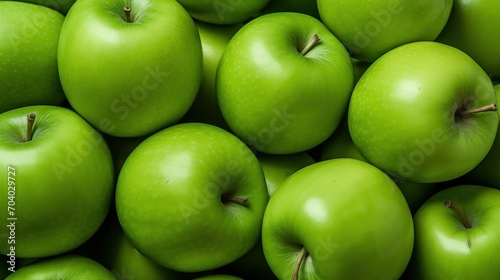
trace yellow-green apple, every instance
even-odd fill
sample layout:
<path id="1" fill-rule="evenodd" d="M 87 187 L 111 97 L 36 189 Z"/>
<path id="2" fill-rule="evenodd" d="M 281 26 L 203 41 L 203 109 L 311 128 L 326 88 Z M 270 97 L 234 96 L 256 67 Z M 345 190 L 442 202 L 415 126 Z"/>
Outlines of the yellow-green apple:
<path id="1" fill-rule="evenodd" d="M 102 1 L 98 0 L 76 1 L 67 15 L 62 28 L 59 45 L 58 62 L 61 82 L 66 96 L 72 108 L 95 127 L 108 134 L 123 137 L 135 137 L 147 135 L 178 122 L 187 111 L 194 100 L 200 84 L 202 64 L 202 53 L 199 35 L 193 20 L 181 5 L 175 1 L 151 0 L 137 1 L 123 0 Z"/>
<path id="2" fill-rule="evenodd" d="M 23 258 L 39 258 L 62 254 L 79 246 L 91 237 L 101 225 L 108 212 L 114 189 L 114 178 L 112 158 L 108 147 L 100 134 L 89 124 L 75 112 L 61 107 L 40 105 L 17 108 L 0 114 L 0 169 L 0 180 L 6 183 L 5 188 L 0 188 L 0 205 L 5 205 L 5 211 L 0 211 L 0 219 L 9 223 L 0 229 L 0 254 Z"/>
<path id="3" fill-rule="evenodd" d="M 398 279 L 405 269 L 412 253 L 414 235 L 412 216 L 403 195 L 391 178 L 374 166 L 359 160 L 344 158 L 323 161 L 310 165 L 294 173 L 281 185 L 270 199 L 264 215 L 262 234 L 263 249 L 270 267 L 279 279 Z"/>
<path id="4" fill-rule="evenodd" d="M 32 105 L 61 105 L 65 99 L 59 78 L 57 60 L 58 45 L 61 29 L 65 19 L 63 15 L 49 8 L 34 4 L 14 1 L 0 1 L 0 74 L 2 78 L 0 84 L 0 113 L 20 107 Z"/>
<path id="5" fill-rule="evenodd" d="M 289 154 L 302 152 L 317 146 L 332 134 L 346 110 L 354 83 L 353 65 L 346 49 L 341 43 L 319 20 L 305 14 L 281 12 L 263 15 L 246 24 L 233 36 L 219 62 L 216 85 L 219 105 L 223 116 L 231 131 L 250 146 L 260 152 L 272 154 Z"/>
<path id="6" fill-rule="evenodd" d="M 250 149 L 238 138 L 225 130 L 208 124 L 196 123 L 185 123 L 172 126 L 156 133 L 144 140 L 128 157 L 119 174 L 116 192 L 116 207 L 119 220 L 127 236 L 138 251 L 155 262 L 170 269 L 182 272 L 198 272 L 218 268 L 235 260 L 250 250 L 257 242 L 260 236 L 261 223 L 268 196 L 263 172 L 257 159 Z"/>
<path id="7" fill-rule="evenodd" d="M 496 101 L 492 81 L 476 62 L 463 52 L 453 47 L 435 42 L 415 42 L 401 46 L 386 53 L 369 67 L 354 88 L 350 102 L 348 113 L 348 123 L 350 134 L 355 145 L 366 159 L 395 178 L 416 182 L 427 183 L 448 181 L 462 176 L 471 170 L 485 157 L 492 145 L 496 135 L 499 117 L 496 111 Z"/>
<path id="8" fill-rule="evenodd" d="M 500 237 L 499 233 L 500 217 L 500 190 L 476 185 L 458 185 L 443 190 L 436 194 L 423 204 L 414 217 L 415 235 L 415 245 L 411 263 L 412 273 L 416 279 L 495 279 L 500 273 L 500 267 L 497 262 L 500 257 Z"/>

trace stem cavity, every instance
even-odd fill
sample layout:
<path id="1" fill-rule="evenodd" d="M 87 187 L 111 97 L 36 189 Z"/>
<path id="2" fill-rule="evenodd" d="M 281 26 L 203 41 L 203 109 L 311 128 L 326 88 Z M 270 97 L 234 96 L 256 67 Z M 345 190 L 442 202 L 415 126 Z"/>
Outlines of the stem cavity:
<path id="1" fill-rule="evenodd" d="M 28 142 L 32 140 L 33 130 L 33 126 L 36 116 L 34 113 L 30 113 L 32 114 L 27 115 L 27 122 L 26 137 L 25 142 Z"/>
<path id="2" fill-rule="evenodd" d="M 123 9 L 125 16 L 125 18 L 126 22 L 130 23 L 132 22 L 131 17 L 131 8 L 128 6 L 124 6 Z"/>
<path id="3" fill-rule="evenodd" d="M 469 221 L 465 218 L 464 214 L 449 200 L 446 200 L 444 203 L 444 205 L 448 208 L 450 208 L 454 210 L 458 215 L 463 223 L 465 227 L 465 228 L 470 229 L 472 226 Z"/>
<path id="4" fill-rule="evenodd" d="M 300 252 L 297 260 L 295 264 L 292 276 L 292 280 L 298 280 L 300 268 L 302 264 L 305 260 L 307 256 L 307 251 L 305 247 L 303 247 Z"/>
<path id="5" fill-rule="evenodd" d="M 228 197 L 223 197 L 223 202 L 229 202 L 236 203 L 242 205 L 248 205 L 248 198 L 240 197 L 235 197 L 232 196 Z"/>
<path id="6" fill-rule="evenodd" d="M 317 44 L 320 40 L 320 39 L 317 34 L 314 34 L 313 38 L 311 40 L 303 49 L 300 53 L 303 56 L 308 53 L 310 49 Z"/>
<path id="7" fill-rule="evenodd" d="M 450 208 L 455 211 L 460 218 L 462 222 L 466 229 L 468 229 L 472 228 L 472 226 L 469 220 L 467 219 L 466 218 L 462 211 L 455 206 L 450 200 L 446 200 L 444 203 L 445 207 Z M 467 244 L 470 249 L 471 247 L 471 245 L 470 232 L 468 232 Z"/>

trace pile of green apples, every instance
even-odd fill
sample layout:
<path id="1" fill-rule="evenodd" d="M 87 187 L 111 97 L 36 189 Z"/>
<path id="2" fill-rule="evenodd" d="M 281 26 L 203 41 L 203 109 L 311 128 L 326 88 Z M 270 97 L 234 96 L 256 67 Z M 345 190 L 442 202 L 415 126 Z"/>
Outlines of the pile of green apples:
<path id="1" fill-rule="evenodd" d="M 0 278 L 85 280 L 254 279 L 330 280 L 335 279 L 500 279 L 500 135 L 497 105 L 500 95 L 500 2 L 492 0 L 112 0 L 26 0 L 0 2 Z"/>

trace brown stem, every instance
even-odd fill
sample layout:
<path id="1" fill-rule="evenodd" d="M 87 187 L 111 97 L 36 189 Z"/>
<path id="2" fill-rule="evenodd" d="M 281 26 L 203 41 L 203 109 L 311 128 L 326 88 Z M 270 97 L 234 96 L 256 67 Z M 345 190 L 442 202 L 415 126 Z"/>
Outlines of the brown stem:
<path id="1" fill-rule="evenodd" d="M 131 17 L 131 8 L 129 6 L 125 6 L 124 8 L 123 6 L 123 10 L 125 15 L 126 22 L 130 22 L 128 23 L 132 22 Z"/>
<path id="2" fill-rule="evenodd" d="M 33 126 L 36 116 L 34 113 L 30 113 L 32 114 L 27 115 L 27 121 L 26 138 L 26 142 L 28 142 L 32 140 L 33 128 Z"/>
<path id="3" fill-rule="evenodd" d="M 317 34 L 314 34 L 313 38 L 311 40 L 303 49 L 300 53 L 303 56 L 308 53 L 310 49 L 320 41 L 320 39 Z"/>
<path id="4" fill-rule="evenodd" d="M 450 200 L 446 200 L 444 203 L 444 205 L 448 208 L 450 208 L 454 210 L 458 215 L 462 221 L 464 225 L 467 229 L 470 229 L 472 226 L 468 220 L 466 219 L 464 215 L 460 209 L 453 204 Z"/>
<path id="5" fill-rule="evenodd" d="M 230 196 L 232 197 L 225 197 L 223 200 L 226 202 L 231 202 L 243 205 L 247 205 L 248 203 L 248 198 L 236 197 Z"/>
<path id="6" fill-rule="evenodd" d="M 304 262 L 307 255 L 307 251 L 305 247 L 303 247 L 300 252 L 297 260 L 295 264 L 292 276 L 292 280 L 298 280 L 300 268 L 303 262 Z"/>
<path id="7" fill-rule="evenodd" d="M 479 108 L 477 108 L 466 110 L 462 112 L 461 113 L 462 116 L 466 116 L 472 114 L 484 112 L 493 111 L 497 111 L 497 107 L 496 104 L 488 104 L 490 105 L 483 106 Z"/>

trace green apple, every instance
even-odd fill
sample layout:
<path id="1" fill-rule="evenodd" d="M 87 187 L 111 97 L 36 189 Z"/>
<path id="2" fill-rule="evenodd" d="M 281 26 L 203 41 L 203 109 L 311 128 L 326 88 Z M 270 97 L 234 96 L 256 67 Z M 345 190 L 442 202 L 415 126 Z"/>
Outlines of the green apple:
<path id="1" fill-rule="evenodd" d="M 103 1 L 96 0 L 76 1 L 68 14 L 62 28 L 59 46 L 58 60 L 61 82 L 68 100 L 74 109 L 95 127 L 108 134 L 123 137 L 135 137 L 147 135 L 179 121 L 189 108 L 194 100 L 200 84 L 202 64 L 202 53 L 200 39 L 193 20 L 177 1 L 149 0 L 140 1 L 122 0 Z"/>
<path id="2" fill-rule="evenodd" d="M 191 15 L 194 18 L 200 21 L 215 24 L 232 24 L 241 23 L 250 18 L 266 6 L 270 0 L 254 0 L 250 1 L 240 0 L 177 0 Z"/>
<path id="3" fill-rule="evenodd" d="M 114 189 L 113 163 L 109 149 L 100 134 L 82 118 L 74 112 L 61 107 L 40 105 L 18 108 L 0 114 L 0 180 L 6 183 L 6 187 L 0 189 L 0 205 L 4 205 L 6 211 L 0 211 L 0 219 L 5 222 L 0 231 L 0 253 L 17 258 L 39 258 L 62 254 L 79 246 L 92 236 L 101 225 L 108 212 Z"/>
<path id="4" fill-rule="evenodd" d="M 495 188 L 500 189 L 500 177 L 498 173 L 500 169 L 500 122 L 499 125 L 499 130 L 498 128 L 494 143 L 486 156 L 475 168 L 466 174 L 466 176 L 476 183 L 482 185 Z M 500 84 L 494 86 L 497 101 L 500 101 Z M 500 118 L 500 111 L 499 116 Z"/>
<path id="5" fill-rule="evenodd" d="M 3 79 L 0 83 L 0 113 L 20 107 L 32 105 L 61 105 L 65 99 L 58 73 L 57 57 L 58 45 L 61 29 L 65 19 L 63 15 L 49 8 L 34 4 L 12 1 L 0 1 L 0 62 L 0 75 Z"/>
<path id="6" fill-rule="evenodd" d="M 437 37 L 444 27 L 449 17 L 454 0 L 415 0 L 411 1 L 391 0 L 376 1 L 354 0 L 347 1 L 339 0 L 317 0 L 318 8 L 321 19 L 324 23 L 343 43 L 354 57 L 364 61 L 372 62 L 388 51 L 396 47 L 407 43 L 419 41 L 432 41 Z"/>
<path id="7" fill-rule="evenodd" d="M 155 262 L 170 269 L 182 272 L 198 272 L 218 268 L 235 260 L 250 250 L 259 240 L 262 219 L 268 196 L 263 172 L 257 159 L 250 149 L 240 140 L 229 132 L 215 126 L 199 123 L 182 123 L 162 130 L 147 138 L 128 157 L 119 174 L 116 192 L 116 205 L 118 217 L 126 235 L 138 251 Z"/>
<path id="8" fill-rule="evenodd" d="M 202 122 L 218 126 L 227 129 L 227 126 L 220 111 L 217 99 L 215 83 L 217 67 L 220 59 L 228 43 L 233 36 L 242 26 L 241 24 L 227 25 L 218 25 L 206 23 L 199 21 L 195 21 L 200 36 L 203 53 L 203 64 L 201 84 L 197 96 L 189 110 L 183 118 L 182 122 Z"/>
<path id="9" fill-rule="evenodd" d="M 218 100 L 222 114 L 231 131 L 250 146 L 260 152 L 272 154 L 289 154 L 302 152 L 317 146 L 332 134 L 346 110 L 354 82 L 353 66 L 347 51 L 337 38 L 318 20 L 305 14 L 281 12 L 263 15 L 246 24 L 233 36 L 219 62 L 216 81 Z"/>
<path id="10" fill-rule="evenodd" d="M 453 8 L 448 21 L 442 32 L 436 40 L 443 43 L 456 47 L 463 51 L 473 58 L 490 76 L 494 76 L 500 78 L 500 56 L 499 52 L 500 44 L 500 30 L 498 27 L 500 24 L 500 6 L 496 0 L 454 0 Z"/>
<path id="11" fill-rule="evenodd" d="M 448 188 L 436 194 L 423 205 L 414 216 L 415 234 L 415 247 L 412 259 L 412 269 L 417 279 L 495 279 L 500 273 L 500 267 L 497 262 L 500 257 L 500 234 L 500 190 L 476 185 L 461 185 Z"/>
<path id="12" fill-rule="evenodd" d="M 261 9 L 260 15 L 271 13 L 280 12 L 294 12 L 306 14 L 314 17 L 320 20 L 320 16 L 318 10 L 317 4 L 317 0 L 271 0 L 267 6 L 262 10 Z"/>
<path id="13" fill-rule="evenodd" d="M 61 13 L 62 15 L 66 15 L 69 10 L 76 0 L 13 0 L 15 1 L 31 3 L 48 7 L 49 8 L 53 9 Z"/>
<path id="14" fill-rule="evenodd" d="M 300 169 L 316 162 L 314 160 L 307 152 L 301 152 L 301 153 L 286 155 L 276 155 L 258 154 L 257 157 L 260 163 L 264 173 L 269 196 L 272 196 L 278 187 L 291 175 Z"/>
<path id="15" fill-rule="evenodd" d="M 74 255 L 63 255 L 51 258 L 43 259 L 28 265 L 20 269 L 5 279 L 8 280 L 27 280 L 25 279 L 40 280 L 68 279 L 75 280 L 116 280 L 117 278 L 108 270 L 94 260 L 82 256 Z"/>
<path id="16" fill-rule="evenodd" d="M 380 170 L 364 161 L 344 158 L 324 161 L 310 165 L 296 172 L 285 181 L 270 199 L 264 215 L 262 233 L 263 249 L 269 265 L 279 279 L 398 279 L 405 269 L 411 256 L 413 245 L 413 223 L 410 211 L 402 194 L 394 182 Z"/>
<path id="17" fill-rule="evenodd" d="M 461 176 L 473 169 L 487 154 L 495 139 L 499 117 L 496 111 L 496 100 L 492 83 L 487 74 L 468 56 L 458 49 L 436 42 L 417 42 L 407 44 L 390 51 L 371 65 L 356 85 L 353 91 L 348 112 L 348 123 L 350 134 L 354 143 L 366 159 L 395 178 L 415 182 L 427 183 L 448 181 Z"/>

